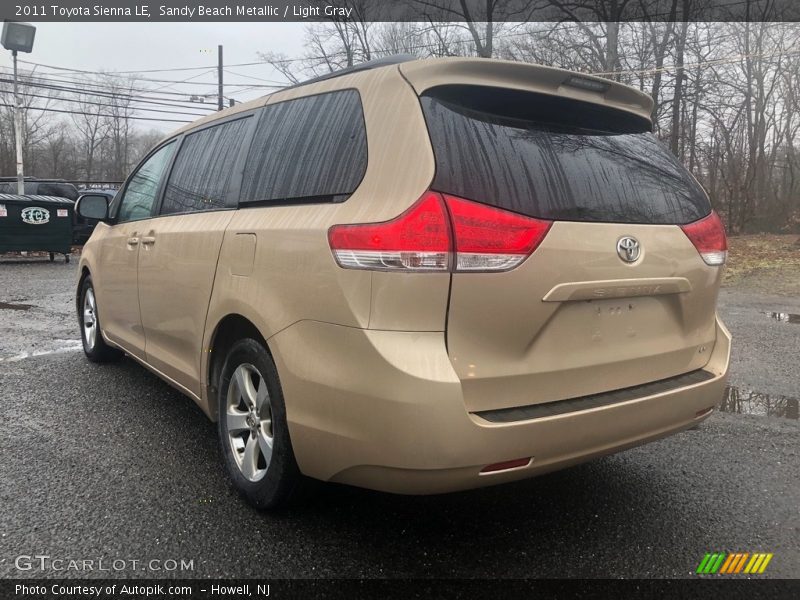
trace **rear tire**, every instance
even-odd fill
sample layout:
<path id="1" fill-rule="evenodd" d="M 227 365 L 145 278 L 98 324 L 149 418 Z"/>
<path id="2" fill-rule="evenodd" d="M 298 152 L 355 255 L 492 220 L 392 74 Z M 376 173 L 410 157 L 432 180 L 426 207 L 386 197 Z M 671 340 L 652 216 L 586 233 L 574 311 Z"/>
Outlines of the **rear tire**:
<path id="1" fill-rule="evenodd" d="M 99 317 L 98 309 L 91 276 L 87 276 L 82 282 L 79 303 L 79 321 L 84 352 L 86 356 L 91 362 L 100 363 L 112 362 L 120 359 L 124 355 L 121 351 L 108 345 L 103 338 Z"/>
<path id="2" fill-rule="evenodd" d="M 276 367 L 271 357 L 262 344 L 250 338 L 237 341 L 228 352 L 221 374 L 218 397 L 218 430 L 225 468 L 235 487 L 254 507 L 261 509 L 275 509 L 292 505 L 303 495 L 308 487 L 308 480 L 301 473 L 297 465 L 289 436 L 284 399 Z"/>

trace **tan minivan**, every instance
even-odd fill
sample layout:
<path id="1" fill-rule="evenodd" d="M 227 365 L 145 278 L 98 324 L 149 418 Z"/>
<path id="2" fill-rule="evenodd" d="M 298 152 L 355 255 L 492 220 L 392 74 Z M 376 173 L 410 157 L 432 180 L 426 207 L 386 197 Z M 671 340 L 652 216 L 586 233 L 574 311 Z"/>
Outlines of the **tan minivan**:
<path id="1" fill-rule="evenodd" d="M 287 505 L 310 480 L 339 482 L 398 493 L 438 493 L 522 479 L 679 432 L 707 417 L 724 394 L 731 338 L 714 311 L 727 247 L 723 226 L 698 183 L 651 134 L 651 99 L 638 91 L 607 80 L 529 64 L 480 59 L 395 59 L 367 64 L 302 84 L 199 120 L 167 137 L 139 164 L 109 207 L 104 196 L 84 195 L 77 205 L 81 216 L 101 219 L 81 256 L 77 303 L 86 356 L 97 363 L 128 355 L 192 398 L 218 425 L 224 461 L 235 486 L 258 508 Z"/>

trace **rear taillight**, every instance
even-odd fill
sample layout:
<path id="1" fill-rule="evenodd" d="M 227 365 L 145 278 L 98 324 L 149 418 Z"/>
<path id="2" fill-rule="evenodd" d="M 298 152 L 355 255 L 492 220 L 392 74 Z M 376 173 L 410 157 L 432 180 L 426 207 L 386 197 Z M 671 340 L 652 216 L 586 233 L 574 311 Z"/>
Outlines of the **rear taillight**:
<path id="1" fill-rule="evenodd" d="M 451 244 L 450 224 L 441 194 L 429 192 L 398 217 L 389 221 L 378 223 L 334 226 L 328 231 L 329 243 L 338 264 L 345 268 L 379 270 L 430 271 L 449 271 Z"/>
<path id="2" fill-rule="evenodd" d="M 490 206 L 435 192 L 427 192 L 411 207 L 395 219 L 381 223 L 338 225 L 329 230 L 329 243 L 338 264 L 345 268 L 377 270 L 425 271 L 485 271 L 494 272 L 510 270 L 522 263 L 538 246 L 544 238 L 552 223 L 520 215 Z"/>
<path id="3" fill-rule="evenodd" d="M 726 261 L 727 255 L 727 241 L 724 226 L 716 211 L 712 211 L 710 215 L 700 220 L 680 227 L 696 248 L 706 264 L 713 266 L 723 265 Z"/>
<path id="4" fill-rule="evenodd" d="M 456 264 L 456 271 L 503 271 L 513 269 L 524 261 L 539 246 L 553 222 L 535 219 L 459 198 L 444 195 L 451 216 L 455 240 Z"/>

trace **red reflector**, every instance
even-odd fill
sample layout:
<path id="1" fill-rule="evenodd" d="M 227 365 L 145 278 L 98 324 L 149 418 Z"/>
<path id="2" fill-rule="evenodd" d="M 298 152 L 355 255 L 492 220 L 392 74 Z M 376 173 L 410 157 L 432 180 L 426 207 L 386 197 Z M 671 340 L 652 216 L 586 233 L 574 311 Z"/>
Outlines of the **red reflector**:
<path id="1" fill-rule="evenodd" d="M 492 464 L 481 469 L 480 473 L 487 473 L 511 469 L 526 466 L 531 463 L 531 457 L 523 458 L 502 462 Z"/>
<path id="2" fill-rule="evenodd" d="M 700 220 L 680 227 L 698 251 L 705 262 L 709 265 L 715 266 L 724 264 L 727 256 L 727 241 L 723 223 L 716 212 L 712 211 L 710 215 Z"/>

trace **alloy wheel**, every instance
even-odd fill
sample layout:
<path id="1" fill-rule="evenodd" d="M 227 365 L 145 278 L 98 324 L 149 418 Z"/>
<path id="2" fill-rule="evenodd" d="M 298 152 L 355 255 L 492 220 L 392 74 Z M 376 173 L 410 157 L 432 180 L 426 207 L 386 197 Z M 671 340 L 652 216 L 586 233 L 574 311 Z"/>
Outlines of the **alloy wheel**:
<path id="1" fill-rule="evenodd" d="M 226 419 L 228 441 L 237 466 L 247 480 L 253 482 L 259 481 L 265 476 L 271 461 L 274 442 L 271 405 L 266 382 L 257 369 L 252 364 L 240 364 L 232 375 L 227 394 Z"/>

